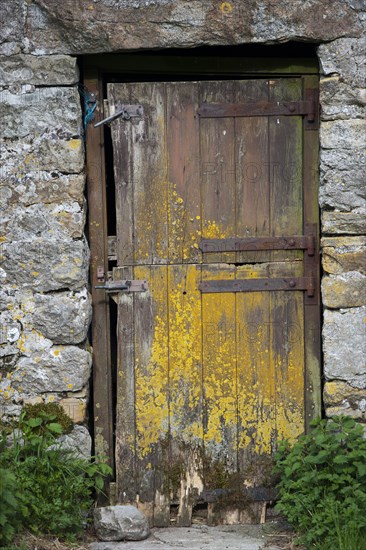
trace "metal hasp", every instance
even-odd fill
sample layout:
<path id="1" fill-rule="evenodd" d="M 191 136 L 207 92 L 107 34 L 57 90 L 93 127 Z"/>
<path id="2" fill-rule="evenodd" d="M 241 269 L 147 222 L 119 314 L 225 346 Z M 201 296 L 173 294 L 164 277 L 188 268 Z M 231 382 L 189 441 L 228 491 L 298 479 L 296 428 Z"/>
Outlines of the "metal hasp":
<path id="1" fill-rule="evenodd" d="M 103 285 L 96 285 L 95 288 L 98 289 L 104 289 L 108 293 L 116 293 L 121 291 L 130 292 L 141 292 L 149 290 L 149 283 L 145 280 L 121 280 L 119 281 L 108 281 Z"/>
<path id="2" fill-rule="evenodd" d="M 317 303 L 317 266 L 316 241 L 315 237 L 317 228 L 315 224 L 305 224 L 305 235 L 298 236 L 260 237 L 217 239 L 203 239 L 200 243 L 200 248 L 204 253 L 221 252 L 279 250 L 305 250 L 304 265 L 304 277 L 267 278 L 226 280 L 203 281 L 197 286 L 202 293 L 239 292 L 277 291 L 305 290 L 307 299 L 312 303 Z"/>
<path id="3" fill-rule="evenodd" d="M 127 121 L 135 117 L 139 117 L 143 116 L 144 111 L 143 106 L 139 105 L 119 105 L 120 109 L 114 114 L 100 121 L 94 125 L 94 129 L 104 124 L 108 124 L 120 117 L 122 117 L 122 119 Z"/>

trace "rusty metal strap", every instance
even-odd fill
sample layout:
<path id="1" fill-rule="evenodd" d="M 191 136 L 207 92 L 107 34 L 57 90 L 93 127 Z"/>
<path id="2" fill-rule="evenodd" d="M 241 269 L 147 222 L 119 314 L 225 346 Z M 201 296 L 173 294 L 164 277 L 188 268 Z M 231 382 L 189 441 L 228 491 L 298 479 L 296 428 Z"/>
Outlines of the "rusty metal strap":
<path id="1" fill-rule="evenodd" d="M 315 289 L 314 290 L 315 284 L 314 279 L 311 275 L 310 277 L 275 278 L 242 279 L 232 280 L 221 280 L 203 281 L 197 286 L 202 293 L 240 292 L 282 291 L 306 290 L 309 296 L 313 296 Z"/>
<path id="2" fill-rule="evenodd" d="M 204 253 L 217 252 L 254 251 L 271 250 L 295 250 L 300 249 L 307 250 L 308 255 L 314 255 L 315 251 L 315 239 L 314 235 L 306 235 L 308 236 L 258 237 L 238 238 L 216 239 L 202 239 L 199 246 Z"/>
<path id="3" fill-rule="evenodd" d="M 312 100 L 301 100 L 297 101 L 284 101 L 280 102 L 274 101 L 250 101 L 238 103 L 225 103 L 214 104 L 204 103 L 199 106 L 198 113 L 199 116 L 205 118 L 230 117 L 276 116 L 306 115 L 309 122 L 315 118 L 315 102 Z"/>

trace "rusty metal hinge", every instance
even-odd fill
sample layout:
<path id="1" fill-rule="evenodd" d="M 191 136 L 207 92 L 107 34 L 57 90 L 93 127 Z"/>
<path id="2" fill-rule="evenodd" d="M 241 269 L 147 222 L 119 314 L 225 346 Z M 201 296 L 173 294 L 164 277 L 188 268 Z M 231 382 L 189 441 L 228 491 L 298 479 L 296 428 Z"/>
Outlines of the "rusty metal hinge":
<path id="1" fill-rule="evenodd" d="M 316 89 L 305 89 L 305 99 L 296 101 L 265 101 L 261 100 L 236 103 L 220 103 L 214 104 L 204 103 L 199 106 L 197 113 L 202 118 L 239 117 L 276 116 L 293 116 L 300 115 L 304 116 L 305 129 L 318 129 L 319 125 L 319 115 L 318 92 Z"/>
<path id="2" fill-rule="evenodd" d="M 149 290 L 149 283 L 145 280 L 120 280 L 118 281 L 108 281 L 104 284 L 95 286 L 96 289 L 104 289 L 108 293 L 114 293 L 123 291 L 126 292 L 141 292 Z"/>
<path id="3" fill-rule="evenodd" d="M 224 239 L 202 239 L 198 247 L 205 253 L 220 252 L 255 251 L 274 250 L 307 250 L 308 255 L 314 255 L 315 251 L 315 235 L 309 234 L 310 235 L 292 236 L 266 237 L 245 237 L 247 238 L 236 237 Z"/>
<path id="4" fill-rule="evenodd" d="M 251 279 L 221 280 L 203 281 L 197 286 L 202 293 L 240 292 L 280 291 L 306 290 L 309 297 L 314 296 L 315 288 L 315 284 L 314 277 L 309 275 L 308 277 L 265 278 Z"/>

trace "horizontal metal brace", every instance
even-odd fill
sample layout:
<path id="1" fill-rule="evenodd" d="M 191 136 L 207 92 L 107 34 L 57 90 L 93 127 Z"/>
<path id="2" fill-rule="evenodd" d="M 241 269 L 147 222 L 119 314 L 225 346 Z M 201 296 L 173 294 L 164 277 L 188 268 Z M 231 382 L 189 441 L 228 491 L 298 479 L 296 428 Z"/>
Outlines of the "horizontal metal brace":
<path id="1" fill-rule="evenodd" d="M 108 281 L 104 284 L 95 286 L 96 289 L 104 289 L 108 293 L 114 293 L 122 291 L 129 292 L 141 292 L 149 290 L 149 283 L 145 280 L 121 280 L 119 281 Z"/>
<path id="2" fill-rule="evenodd" d="M 198 115 L 203 118 L 232 117 L 276 116 L 306 115 L 310 121 L 314 121 L 316 107 L 314 102 L 311 98 L 310 100 L 288 101 L 251 101 L 236 103 L 223 103 L 213 104 L 205 103 L 201 104 L 198 110 Z"/>
<path id="3" fill-rule="evenodd" d="M 139 105 L 119 105 L 119 110 L 112 115 L 100 121 L 93 126 L 96 128 L 104 124 L 108 124 L 120 117 L 127 121 L 134 117 L 139 117 L 143 116 L 144 111 L 143 106 Z"/>
<path id="4" fill-rule="evenodd" d="M 314 255 L 315 251 L 315 235 L 307 235 L 304 236 L 260 237 L 237 238 L 217 239 L 202 239 L 199 246 L 202 251 L 206 253 L 219 252 L 252 251 L 275 250 L 295 250 L 300 249 L 307 250 L 308 255 Z"/>
<path id="5" fill-rule="evenodd" d="M 238 292 L 250 292 L 273 291 L 283 291 L 306 290 L 311 297 L 314 293 L 314 281 L 313 277 L 295 277 L 291 278 L 268 278 L 248 279 L 226 280 L 218 280 L 206 281 L 199 283 L 198 288 L 203 293 Z"/>

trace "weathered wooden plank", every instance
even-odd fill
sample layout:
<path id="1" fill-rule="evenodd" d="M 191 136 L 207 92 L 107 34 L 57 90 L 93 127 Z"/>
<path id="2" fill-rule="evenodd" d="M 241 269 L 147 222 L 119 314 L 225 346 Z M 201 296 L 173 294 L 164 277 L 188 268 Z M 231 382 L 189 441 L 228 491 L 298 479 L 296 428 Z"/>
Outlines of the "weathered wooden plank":
<path id="1" fill-rule="evenodd" d="M 170 441 L 169 470 L 167 474 L 170 479 L 170 491 L 174 499 L 179 501 L 177 520 L 178 526 L 187 526 L 191 524 L 193 506 L 198 500 L 203 488 L 202 477 L 202 450 L 203 434 L 202 411 L 202 340 L 201 295 L 198 289 L 198 283 L 200 279 L 200 266 L 182 266 L 169 266 L 168 284 L 169 316 L 169 411 Z"/>
<path id="2" fill-rule="evenodd" d="M 201 185 L 202 209 L 202 238 L 225 238 L 235 234 L 236 198 L 235 150 L 233 146 L 235 135 L 235 124 L 233 118 L 225 118 L 221 119 L 200 119 L 200 126 Z M 226 101 L 235 100 L 238 84 L 234 81 L 220 81 L 218 82 L 204 82 L 200 84 L 200 101 Z M 235 261 L 235 253 L 228 253 L 203 255 L 203 260 L 211 263 Z"/>
<path id="3" fill-rule="evenodd" d="M 169 263 L 194 263 L 200 261 L 201 254 L 198 248 L 201 232 L 201 202 L 199 178 L 199 122 L 196 113 L 198 102 L 198 83 L 194 82 L 166 83 L 167 119 L 168 180 L 168 251 Z"/>
<path id="4" fill-rule="evenodd" d="M 303 234 L 303 192 L 302 175 L 303 171 L 302 156 L 302 118 L 298 116 L 269 118 L 269 156 L 272 167 L 270 205 L 271 234 L 276 236 L 292 234 L 297 235 Z M 300 78 L 290 78 L 271 80 L 270 91 L 270 98 L 276 100 L 296 100 L 302 97 L 302 83 Z M 286 251 L 272 253 L 273 260 L 280 260 L 286 258 L 292 259 L 298 257 L 303 258 L 303 252 Z"/>
<path id="5" fill-rule="evenodd" d="M 133 119 L 127 122 L 122 121 L 118 124 L 131 125 L 132 142 L 127 158 L 131 165 L 130 170 L 133 176 L 133 183 L 134 193 L 133 200 L 134 263 L 138 265 L 145 264 L 167 264 L 168 236 L 168 208 L 167 153 L 166 146 L 165 83 L 134 83 L 131 103 L 138 97 L 138 103 L 144 106 L 144 115 L 142 119 Z"/>
<path id="6" fill-rule="evenodd" d="M 204 436 L 204 476 L 205 488 L 210 489 L 226 488 L 236 483 L 237 461 L 237 378 L 235 295 L 231 294 L 208 294 L 202 295 L 203 352 Z M 202 280 L 235 279 L 235 266 L 211 265 L 202 266 Z"/>
<path id="7" fill-rule="evenodd" d="M 271 365 L 271 370 L 274 376 L 275 392 L 274 400 L 275 412 L 275 437 L 276 441 L 287 438 L 293 442 L 299 434 L 304 432 L 304 357 L 303 292 L 293 292 L 289 294 L 282 292 L 273 292 L 271 296 L 271 331 L 269 344 Z"/>
<path id="8" fill-rule="evenodd" d="M 237 346 L 238 378 L 238 466 L 241 482 L 249 486 L 262 485 L 260 456 L 270 452 L 271 436 L 275 425 L 273 401 L 274 393 L 274 376 L 269 359 L 269 339 L 271 318 L 270 313 L 270 293 L 253 292 L 253 293 L 236 294 Z M 260 277 L 269 270 L 267 264 L 259 264 L 255 266 L 238 266 L 236 276 L 242 278 L 253 278 Z"/>
<path id="9" fill-rule="evenodd" d="M 116 219 L 116 233 L 115 254 L 117 258 L 118 265 L 122 266 L 129 265 L 133 265 L 134 261 L 133 215 L 134 173 L 133 125 L 121 119 L 119 119 L 111 125 L 111 133 L 113 145 L 114 173 L 115 185 Z M 131 84 L 108 84 L 107 91 L 109 104 L 111 112 L 118 109 L 118 103 L 129 103 L 131 100 L 132 88 Z"/>
<path id="10" fill-rule="evenodd" d="M 106 244 L 107 238 L 105 167 L 103 132 L 89 125 L 87 129 L 86 140 L 87 174 L 87 185 L 89 220 L 89 241 L 91 250 L 90 271 L 93 308 L 92 328 L 93 362 L 93 396 L 94 418 L 94 433 L 95 455 L 107 457 L 110 465 L 114 468 L 113 420 L 112 409 L 110 338 L 109 307 L 109 300 L 104 291 L 95 289 L 95 286 L 98 282 L 97 273 L 98 267 L 103 267 L 106 273 L 108 268 Z M 94 93 L 98 100 L 102 96 L 102 84 L 98 70 L 94 67 L 88 67 L 84 75 L 84 82 L 89 92 Z M 96 113 L 97 118 L 101 116 L 100 110 L 98 106 Z"/>
<path id="11" fill-rule="evenodd" d="M 140 83 L 135 89 L 135 97 L 141 97 L 140 101 L 144 106 L 144 118 L 136 132 L 134 150 L 136 151 L 135 164 L 134 224 L 135 228 L 135 263 L 166 264 L 168 255 L 168 189 L 166 135 L 166 92 L 164 83 Z"/>
<path id="12" fill-rule="evenodd" d="M 315 256 L 318 260 L 314 273 L 317 283 L 314 299 L 305 301 L 305 324 L 304 328 L 305 336 L 305 360 L 306 364 L 305 379 L 305 389 L 306 427 L 308 431 L 312 419 L 321 415 L 321 391 L 320 378 L 321 344 L 320 312 L 319 265 L 319 239 L 317 233 Z M 317 131 L 304 131 L 303 136 L 304 144 L 303 148 L 304 176 L 304 214 L 305 224 L 310 223 L 319 227 L 318 189 L 319 175 L 319 135 Z M 319 79 L 318 75 L 309 77 L 303 77 L 303 89 L 312 88 L 318 89 Z"/>
<path id="13" fill-rule="evenodd" d="M 169 411 L 168 398 L 168 387 L 169 377 L 168 368 L 169 346 L 168 341 L 169 326 L 167 302 L 167 266 L 137 266 L 135 270 L 135 277 L 142 277 L 149 281 L 149 291 L 135 296 L 135 399 L 136 421 L 136 464 L 137 486 L 139 505 L 149 517 L 152 524 L 169 525 L 169 503 L 166 482 L 168 466 Z"/>
<path id="14" fill-rule="evenodd" d="M 138 493 L 137 478 L 138 473 L 136 469 L 135 454 L 136 441 L 135 418 L 135 346 L 134 339 L 135 319 L 134 294 L 120 292 L 117 296 L 118 313 L 117 322 L 117 375 L 116 404 L 116 468 L 117 498 L 119 503 L 136 503 Z M 129 279 L 133 278 L 133 267 L 123 267 L 114 269 L 114 278 L 125 278 Z"/>
<path id="15" fill-rule="evenodd" d="M 248 119 L 235 119 L 235 158 L 237 178 L 236 217 L 236 235 L 244 237 L 257 236 L 268 236 L 270 231 L 269 222 L 269 183 L 270 165 L 268 151 L 268 121 L 266 117 L 262 116 Z M 268 84 L 267 79 L 255 81 L 243 81 L 239 82 L 240 90 L 238 100 L 244 98 L 250 101 L 268 99 Z M 270 255 L 266 252 L 237 252 L 236 257 L 236 262 L 256 262 L 269 260 Z"/>

